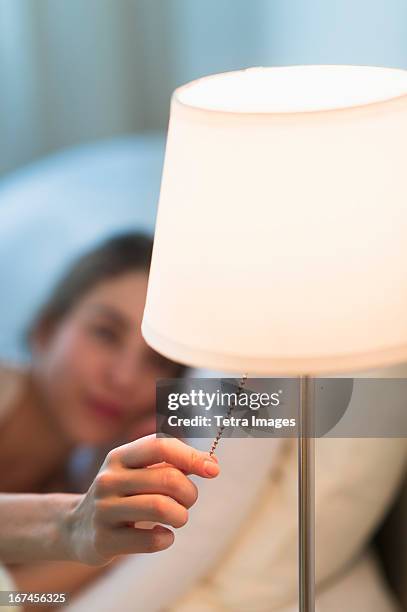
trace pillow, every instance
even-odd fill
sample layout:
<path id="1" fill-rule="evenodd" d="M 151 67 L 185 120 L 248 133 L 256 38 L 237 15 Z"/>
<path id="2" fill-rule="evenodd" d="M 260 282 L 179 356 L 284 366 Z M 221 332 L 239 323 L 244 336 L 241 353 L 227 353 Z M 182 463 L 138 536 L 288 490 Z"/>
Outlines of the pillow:
<path id="1" fill-rule="evenodd" d="M 0 360 L 17 362 L 27 358 L 22 335 L 34 312 L 70 261 L 99 241 L 121 231 L 131 229 L 153 232 L 160 185 L 164 148 L 164 135 L 157 133 L 115 139 L 73 148 L 49 157 L 17 172 L 0 182 L 0 275 L 3 299 L 0 304 Z"/>

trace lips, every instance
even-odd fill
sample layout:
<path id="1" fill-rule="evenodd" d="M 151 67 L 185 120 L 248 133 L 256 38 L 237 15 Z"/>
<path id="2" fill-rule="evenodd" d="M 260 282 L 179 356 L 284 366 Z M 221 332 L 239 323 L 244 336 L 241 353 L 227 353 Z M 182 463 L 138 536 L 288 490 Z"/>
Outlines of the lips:
<path id="1" fill-rule="evenodd" d="M 125 417 L 126 413 L 123 407 L 116 403 L 96 398 L 88 398 L 87 404 L 93 413 L 100 418 L 111 421 L 120 421 Z"/>

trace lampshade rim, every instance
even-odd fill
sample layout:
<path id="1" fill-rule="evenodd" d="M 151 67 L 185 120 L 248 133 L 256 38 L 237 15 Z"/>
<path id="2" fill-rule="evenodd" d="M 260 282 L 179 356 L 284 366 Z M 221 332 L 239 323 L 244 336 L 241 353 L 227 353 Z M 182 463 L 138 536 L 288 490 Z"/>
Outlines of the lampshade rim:
<path id="1" fill-rule="evenodd" d="M 189 347 L 182 343 L 177 342 L 155 331 L 143 318 L 141 329 L 142 334 L 148 345 L 161 354 L 170 359 L 192 367 L 252 374 L 273 376 L 279 374 L 290 376 L 343 373 L 396 365 L 407 361 L 407 345 L 378 349 L 374 351 L 326 356 L 292 358 L 264 357 L 256 358 L 250 357 L 246 359 L 239 356 L 225 353 L 219 353 L 205 349 Z"/>
<path id="2" fill-rule="evenodd" d="M 317 116 L 330 116 L 338 113 L 342 114 L 358 112 L 365 110 L 376 110 L 389 105 L 396 104 L 407 99 L 407 92 L 364 103 L 351 104 L 351 105 L 313 109 L 278 111 L 248 111 L 228 110 L 201 106 L 185 102 L 181 98 L 181 94 L 187 89 L 198 83 L 220 75 L 213 74 L 204 76 L 189 82 L 175 89 L 172 95 L 172 103 L 177 105 L 181 108 L 198 115 L 229 117 L 250 118 L 267 118 L 274 119 L 302 117 L 314 118 Z M 369 65 L 323 64 L 307 64 L 299 65 L 281 66 L 271 66 L 266 68 L 303 67 L 301 66 L 314 67 L 341 67 L 372 68 L 403 73 L 407 73 L 405 69 L 381 66 Z M 253 69 L 248 67 L 247 69 L 230 71 L 219 73 L 225 76 Z"/>

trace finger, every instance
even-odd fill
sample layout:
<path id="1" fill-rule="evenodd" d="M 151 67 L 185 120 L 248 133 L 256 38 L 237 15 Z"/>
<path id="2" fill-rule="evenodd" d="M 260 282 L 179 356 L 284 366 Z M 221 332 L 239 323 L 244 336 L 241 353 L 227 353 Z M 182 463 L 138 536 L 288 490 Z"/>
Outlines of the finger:
<path id="1" fill-rule="evenodd" d="M 168 496 L 172 498 L 187 508 L 189 508 L 196 502 L 198 495 L 198 490 L 195 484 L 182 472 L 175 467 L 164 464 L 153 469 L 147 468 L 141 468 L 137 470 L 125 469 L 121 472 L 116 488 L 118 496 L 130 496 L 142 494 L 160 494 Z"/>
<path id="2" fill-rule="evenodd" d="M 167 549 L 174 543 L 174 534 L 171 530 L 159 525 L 151 529 L 142 529 L 131 527 L 121 527 L 112 531 L 112 536 L 110 540 L 108 553 L 112 555 L 143 553 L 152 553 Z"/>
<path id="3" fill-rule="evenodd" d="M 162 462 L 161 462 L 147 466 L 149 469 L 159 467 L 164 467 L 166 466 L 171 467 L 169 466 L 175 467 L 171 464 L 164 461 Z M 209 457 L 218 464 L 219 462 L 217 456 L 214 454 L 213 454 L 209 456 Z"/>
<path id="4" fill-rule="evenodd" d="M 148 521 L 156 523 L 161 523 L 178 528 L 184 526 L 188 520 L 188 512 L 186 508 L 170 497 L 163 495 L 156 494 L 152 495 L 140 495 L 118 498 L 112 503 L 106 503 L 104 509 L 104 523 L 112 525 L 135 523 L 142 521 Z"/>
<path id="5" fill-rule="evenodd" d="M 207 453 L 197 450 L 174 438 L 157 438 L 154 434 L 122 446 L 117 449 L 121 454 L 121 459 L 124 465 L 133 468 L 143 467 L 162 462 L 170 463 L 187 474 L 195 474 L 204 477 L 213 477 L 218 475 L 219 471 L 219 466 Z"/>

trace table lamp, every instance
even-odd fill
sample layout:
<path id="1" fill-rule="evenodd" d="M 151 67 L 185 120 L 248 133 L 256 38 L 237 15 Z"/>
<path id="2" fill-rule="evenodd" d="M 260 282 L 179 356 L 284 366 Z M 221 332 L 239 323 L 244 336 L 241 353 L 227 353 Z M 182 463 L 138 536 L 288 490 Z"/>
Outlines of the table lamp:
<path id="1" fill-rule="evenodd" d="M 300 377 L 301 434 L 299 438 L 299 610 L 309 612 L 315 608 L 314 577 L 313 439 L 307 434 L 311 377 L 362 370 L 393 364 L 407 359 L 407 71 L 377 67 L 337 65 L 303 66 L 255 68 L 205 77 L 177 89 L 173 94 L 152 260 L 142 332 L 147 343 L 159 353 L 187 365 L 260 376 L 286 375 Z"/>

